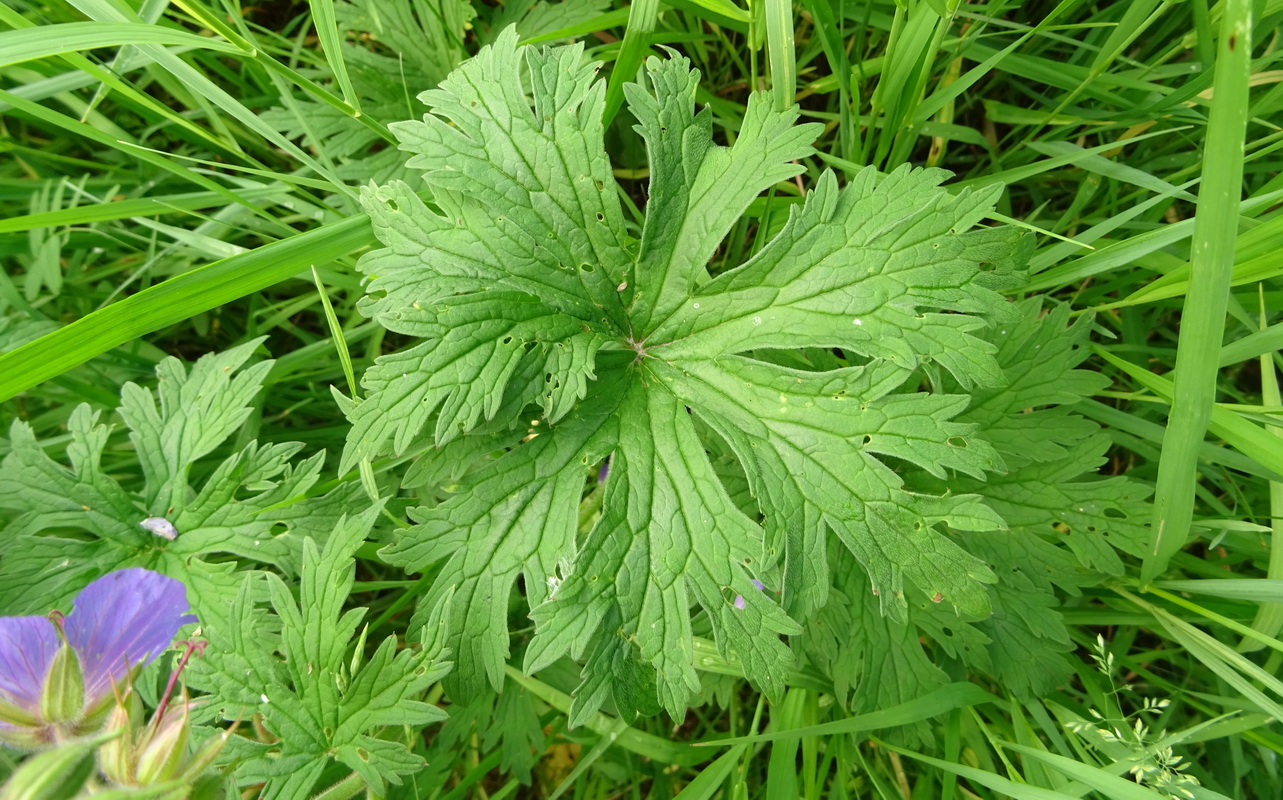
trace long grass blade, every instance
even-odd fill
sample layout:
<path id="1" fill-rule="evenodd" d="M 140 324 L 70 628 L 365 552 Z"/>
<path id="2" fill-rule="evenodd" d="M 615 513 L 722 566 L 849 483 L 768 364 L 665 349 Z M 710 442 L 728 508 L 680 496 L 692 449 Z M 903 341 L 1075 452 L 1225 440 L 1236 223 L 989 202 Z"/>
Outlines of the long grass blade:
<path id="1" fill-rule="evenodd" d="M 265 288 L 306 270 L 313 264 L 324 264 L 376 242 L 369 219 L 361 215 L 227 258 L 170 279 L 95 312 L 0 357 L 0 401 L 6 400 L 124 343 Z"/>
<path id="2" fill-rule="evenodd" d="M 795 104 L 797 71 L 795 49 L 795 38 L 792 0 L 765 0 L 764 19 L 767 55 L 773 100 L 776 111 L 784 112 Z"/>
<path id="3" fill-rule="evenodd" d="M 1176 361 L 1174 395 L 1159 464 L 1154 503 L 1152 548 L 1143 561 L 1141 583 L 1153 581 L 1187 542 L 1192 519 L 1198 451 L 1210 420 L 1217 390 L 1216 381 L 1232 270 L 1240 200 L 1251 63 L 1252 3 L 1248 0 L 1226 0 L 1216 67 L 1215 98 L 1210 117 L 1193 241 L 1191 284 L 1183 313 Z"/>
<path id="4" fill-rule="evenodd" d="M 227 42 L 161 26 L 127 23 L 78 22 L 0 32 L 0 68 L 46 57 L 85 50 L 131 44 L 178 45 L 230 53 L 240 52 L 240 48 Z"/>

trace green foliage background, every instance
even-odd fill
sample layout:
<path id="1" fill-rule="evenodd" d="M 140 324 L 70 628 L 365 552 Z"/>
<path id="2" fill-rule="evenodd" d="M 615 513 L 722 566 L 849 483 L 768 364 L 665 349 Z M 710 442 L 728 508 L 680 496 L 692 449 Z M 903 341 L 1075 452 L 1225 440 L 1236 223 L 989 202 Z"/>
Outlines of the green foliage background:
<path id="1" fill-rule="evenodd" d="M 215 0 L 11 0 L 0 12 L 0 457 L 0 613 L 41 613 L 107 569 L 142 564 L 185 580 L 212 647 L 189 681 L 220 701 L 197 721 L 205 730 L 257 711 L 262 725 L 230 747 L 244 789 L 267 781 L 263 796 L 346 796 L 809 797 L 1277 797 L 1282 710 L 1283 550 L 1271 547 L 1283 504 L 1276 352 L 1283 342 L 1283 180 L 1279 176 L 1282 4 L 1276 0 L 1064 2 L 874 0 L 468 3 L 457 0 L 320 0 L 243 5 Z M 822 541 L 808 551 L 833 580 L 779 571 L 761 594 L 742 578 L 723 600 L 731 621 L 737 592 L 801 657 L 788 665 L 724 641 L 708 610 L 691 618 L 682 690 L 652 695 L 654 664 L 596 641 L 578 665 L 535 643 L 557 615 L 535 610 L 569 569 L 555 551 L 503 576 L 484 609 L 501 630 L 469 637 L 480 614 L 451 591 L 463 562 L 412 550 L 416 535 L 443 535 L 478 510 L 475 476 L 535 432 L 500 382 L 446 423 L 399 419 L 372 399 L 432 322 L 452 331 L 460 321 L 399 319 L 420 286 L 379 295 L 388 238 L 387 202 L 422 210 L 427 189 L 458 192 L 460 210 L 495 183 L 422 182 L 439 154 L 398 150 L 426 109 L 416 98 L 513 25 L 520 42 L 580 45 L 603 66 L 596 112 L 609 161 L 592 161 L 609 195 L 612 230 L 646 250 L 644 228 L 663 213 L 656 189 L 693 156 L 656 150 L 646 61 L 681 54 L 701 76 L 689 86 L 713 144 L 732 146 L 765 118 L 813 123 L 763 166 L 742 166 L 744 212 L 724 201 L 726 237 L 711 252 L 707 275 L 725 275 L 763 251 L 804 202 L 883 173 L 884 206 L 990 200 L 978 237 L 1027 236 L 1027 278 L 989 287 L 1004 294 L 958 351 L 968 364 L 922 363 L 889 403 L 922 391 L 969 400 L 935 408 L 942 440 L 975 435 L 974 462 L 887 446 L 895 479 L 923 497 L 980 497 L 986 506 L 955 507 L 941 536 L 990 573 L 964 609 L 910 586 L 902 606 L 869 592 L 868 561 Z M 745 467 L 717 418 L 685 415 L 728 502 L 752 511 L 774 488 Z M 791 376 L 858 367 L 893 345 L 882 335 L 866 351 L 801 340 L 735 368 Z M 599 445 L 563 479 L 569 535 L 583 537 L 612 504 L 594 476 L 611 446 Z M 570 414 L 585 392 L 610 387 L 607 335 L 591 343 L 601 381 L 587 380 L 583 358 L 547 367 L 578 377 L 534 404 L 544 426 Z M 181 533 L 172 547 L 136 527 L 144 516 L 172 516 Z M 948 169 L 943 193 L 911 185 L 902 165 Z M 805 624 L 805 636 L 764 610 L 778 601 Z M 378 424 L 395 447 L 357 441 Z M 463 554 L 494 546 L 460 539 Z"/>

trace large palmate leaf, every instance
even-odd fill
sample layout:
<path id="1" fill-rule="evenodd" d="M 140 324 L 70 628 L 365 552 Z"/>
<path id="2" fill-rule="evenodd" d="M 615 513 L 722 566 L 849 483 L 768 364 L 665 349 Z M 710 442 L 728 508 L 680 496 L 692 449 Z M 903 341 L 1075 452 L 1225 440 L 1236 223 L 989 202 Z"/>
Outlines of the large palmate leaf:
<path id="1" fill-rule="evenodd" d="M 304 536 L 323 538 L 359 488 L 345 485 L 322 497 L 306 497 L 319 478 L 324 453 L 299 460 L 300 443 L 250 444 L 218 463 L 203 481 L 192 481 L 191 466 L 215 451 L 244 424 L 272 362 L 264 361 L 240 370 L 262 340 L 255 340 L 222 353 L 207 355 L 188 368 L 172 357 L 157 366 L 158 388 L 153 392 L 131 383 L 124 386 L 120 411 L 145 480 L 141 487 L 126 487 L 104 471 L 101 463 L 111 430 L 87 404 L 75 408 L 68 423 L 67 466 L 49 457 L 26 423 L 15 420 L 10 429 L 11 451 L 0 465 L 0 511 L 8 512 L 0 563 L 0 612 L 34 613 L 59 605 L 99 574 L 133 565 L 153 569 L 185 582 L 201 620 L 224 619 L 238 583 L 233 556 L 274 566 L 287 574 L 296 571 Z"/>
<path id="2" fill-rule="evenodd" d="M 1001 387 L 1006 379 L 980 329 L 1018 313 L 998 292 L 1018 285 L 1027 241 L 1011 228 L 973 228 L 995 201 L 997 189 L 949 194 L 938 170 L 859 171 L 845 186 L 824 172 L 778 234 L 745 264 L 713 276 L 707 266 L 727 232 L 762 190 L 801 173 L 818 125 L 796 125 L 797 111 L 776 112 L 763 94 L 751 96 L 739 135 L 729 147 L 714 144 L 711 114 L 693 109 L 698 76 L 680 56 L 646 61 L 644 82 L 625 89 L 650 157 L 649 199 L 639 240 L 630 235 L 603 142 L 604 87 L 579 47 L 519 48 L 511 29 L 422 98 L 432 113 L 391 127 L 431 190 L 431 208 L 401 182 L 367 188 L 363 201 L 384 247 L 359 262 L 369 278 L 365 311 L 390 329 L 423 342 L 380 360 L 364 375 L 364 398 L 343 401 L 353 425 L 342 465 L 406 450 L 426 436 L 439 445 L 512 430 L 503 452 L 460 479 L 457 492 L 435 507 L 413 511 L 416 524 L 382 554 L 411 571 L 440 565 L 427 608 L 452 589 L 457 668 L 451 688 L 468 695 L 503 679 L 510 593 L 520 577 L 537 626 L 524 665 L 535 671 L 565 654 L 588 659 L 575 720 L 611 698 L 623 712 L 661 705 L 678 714 L 698 687 L 692 644 L 692 610 L 761 687 L 777 695 L 793 656 L 783 638 L 828 598 L 827 544 L 839 541 L 863 569 L 880 613 L 898 622 L 916 600 L 945 604 L 973 618 L 989 613 L 994 572 L 954 532 L 1003 530 L 1005 522 L 975 494 L 912 492 L 900 474 L 909 468 L 981 482 L 1004 461 L 961 415 L 975 387 Z M 590 472 L 610 456 L 601 514 L 582 532 L 578 515 Z M 955 395 L 922 391 L 922 365 L 938 365 L 960 389 Z M 833 352 L 825 364 L 772 356 L 798 347 Z M 782 588 L 778 599 L 754 587 L 758 582 Z"/>

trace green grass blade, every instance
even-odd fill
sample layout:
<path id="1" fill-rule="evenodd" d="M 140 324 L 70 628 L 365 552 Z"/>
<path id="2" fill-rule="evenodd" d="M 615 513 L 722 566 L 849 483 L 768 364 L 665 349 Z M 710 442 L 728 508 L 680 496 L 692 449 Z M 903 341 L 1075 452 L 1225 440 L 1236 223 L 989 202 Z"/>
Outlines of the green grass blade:
<path id="1" fill-rule="evenodd" d="M 338 82 L 345 101 L 359 114 L 360 110 L 357 94 L 350 79 L 342 53 L 342 42 L 338 27 L 333 0 L 309 0 L 315 28 L 326 59 Z"/>
<path id="2" fill-rule="evenodd" d="M 1152 551 L 1143 560 L 1141 583 L 1153 581 L 1186 543 L 1192 519 L 1198 451 L 1209 423 L 1217 390 L 1216 381 L 1232 269 L 1240 200 L 1251 63 L 1251 0 L 1226 0 L 1215 75 L 1215 102 L 1211 110 L 1193 242 L 1191 284 L 1182 318 L 1177 353 L 1173 402 L 1160 459 L 1154 502 Z"/>
<path id="3" fill-rule="evenodd" d="M 0 219 L 0 233 L 18 232 L 48 227 L 78 225 L 136 217 L 147 217 L 184 211 L 192 211 L 223 206 L 227 203 L 227 197 L 213 192 L 195 192 L 181 194 L 146 197 L 73 207 Z M 289 191 L 283 186 L 237 189 L 238 196 L 248 200 L 255 201 L 286 197 Z"/>
<path id="4" fill-rule="evenodd" d="M 1209 410 L 1207 429 L 1270 471 L 1283 475 L 1283 452 L 1261 427 L 1244 418 L 1234 411 L 1212 404 Z M 1094 347 L 1095 352 L 1104 359 L 1114 365 L 1139 382 L 1148 390 L 1174 404 L 1178 402 L 1176 388 L 1171 380 L 1126 361 L 1099 347 Z M 1201 435 L 1193 442 L 1194 458 L 1198 457 L 1204 443 Z M 1170 423 L 1164 435 L 1164 443 L 1171 434 Z M 1192 486 L 1190 518 L 1192 520 Z"/>
<path id="5" fill-rule="evenodd" d="M 1283 348 L 1283 323 L 1276 324 L 1254 332 L 1224 346 L 1220 352 L 1219 366 L 1226 367 L 1243 361 L 1272 353 Z"/>
<path id="6" fill-rule="evenodd" d="M 645 758 L 653 759 L 666 764 L 693 765 L 705 760 L 706 755 L 686 745 L 673 742 L 627 726 L 622 732 L 615 731 L 619 721 L 597 711 L 583 725 L 601 735 L 616 735 L 616 741 L 620 746 Z M 509 665 L 505 670 L 509 677 L 545 702 L 563 713 L 569 712 L 571 697 L 538 680 L 526 676 Z"/>
<path id="7" fill-rule="evenodd" d="M 227 42 L 161 26 L 128 23 L 77 22 L 0 32 L 0 68 L 32 60 L 90 49 L 140 44 L 163 45 L 178 45 L 231 53 L 241 52 L 239 48 Z"/>
<path id="8" fill-rule="evenodd" d="M 183 180 L 191 182 L 224 198 L 229 202 L 243 205 L 253 210 L 266 220 L 277 222 L 275 218 L 259 206 L 228 189 L 201 173 L 186 168 L 145 148 L 134 146 L 130 143 L 117 140 L 89 125 L 0 89 L 0 101 L 5 102 L 39 120 L 90 140 L 109 148 L 120 150 L 141 161 L 173 174 Z"/>
<path id="9" fill-rule="evenodd" d="M 578 37 L 620 26 L 626 24 L 630 14 L 629 7 L 609 11 L 578 23 L 567 26 L 563 28 L 526 39 L 521 39 L 520 44 L 539 44 L 558 41 L 565 39 Z"/>
<path id="10" fill-rule="evenodd" d="M 1192 656 L 1234 688 L 1259 710 L 1278 719 L 1283 719 L 1283 705 L 1266 694 L 1256 684 L 1262 685 L 1279 695 L 1283 695 L 1283 682 L 1229 646 L 1196 627 L 1116 586 L 1115 591 L 1151 614 L 1176 642 Z"/>
<path id="11" fill-rule="evenodd" d="M 1092 788 L 1112 800 L 1167 800 L 1167 796 L 1089 764 L 1035 748 L 1012 743 L 1003 743 L 1004 747 L 1015 751 L 1046 765 L 1072 779 Z"/>
<path id="12" fill-rule="evenodd" d="M 735 746 L 721 755 L 703 770 L 675 796 L 673 800 L 708 800 L 716 794 L 732 773 L 747 748 L 745 744 Z"/>
<path id="13" fill-rule="evenodd" d="M 1283 585 L 1283 482 L 1269 481 L 1269 502 L 1272 530 L 1270 541 L 1270 556 L 1267 574 L 1269 579 Z M 1276 637 L 1283 628 L 1283 597 L 1261 605 L 1251 625 L 1255 631 L 1269 637 Z M 1260 357 L 1263 404 L 1275 407 L 1283 406 L 1283 401 L 1278 382 L 1273 353 L 1263 353 Z M 1244 639 L 1240 646 L 1241 651 L 1250 652 L 1261 648 L 1262 643 L 1249 637 Z M 1283 438 L 1283 431 L 1273 427 L 1272 432 L 1276 437 Z M 1264 320 L 1264 303 L 1262 299 L 1262 323 Z M 1251 583 L 1261 583 L 1257 580 Z"/>
<path id="14" fill-rule="evenodd" d="M 1187 599 L 1155 587 L 1151 586 L 1149 592 L 1174 604 L 1187 609 L 1207 619 L 1233 631 L 1245 636 L 1259 647 L 1269 647 L 1277 651 L 1283 652 L 1283 642 L 1254 630 L 1246 625 L 1210 610 Z M 1244 647 L 1240 644 L 1239 651 L 1244 651 Z"/>
<path id="15" fill-rule="evenodd" d="M 0 401 L 6 400 L 119 345 L 260 290 L 307 270 L 310 265 L 326 263 L 376 242 L 369 219 L 362 215 L 282 240 L 175 277 L 90 314 L 62 328 L 0 356 Z"/>
<path id="16" fill-rule="evenodd" d="M 1080 800 L 1080 795 L 1072 795 L 1012 780 L 989 771 L 935 758 L 889 744 L 881 741 L 880 745 L 891 751 L 924 763 L 932 765 L 947 772 L 964 778 L 1018 800 Z"/>
<path id="17" fill-rule="evenodd" d="M 1283 603 L 1283 579 L 1183 579 L 1156 581 L 1153 587 L 1173 592 L 1200 594 L 1234 600 L 1243 600 L 1258 603 Z"/>
<path id="18" fill-rule="evenodd" d="M 651 35 L 657 24 L 659 5 L 658 0 L 638 0 L 630 6 L 624 38 L 617 58 L 612 68 L 607 87 L 604 115 L 604 123 L 608 128 L 624 103 L 623 86 L 634 79 L 649 49 Z"/>
<path id="19" fill-rule="evenodd" d="M 791 109 L 795 102 L 797 70 L 795 48 L 793 9 L 792 0 L 765 0 L 764 19 L 767 55 L 775 110 L 781 112 Z"/>
<path id="20" fill-rule="evenodd" d="M 335 313 L 319 274 L 313 264 L 311 273 L 319 295 L 326 320 L 347 381 L 350 395 L 355 401 L 359 399 L 358 383 L 354 373 L 351 356 L 347 344 L 342 326 Z"/>
<path id="21" fill-rule="evenodd" d="M 823 736 L 839 734 L 853 734 L 906 725 L 943 714 L 953 709 L 993 702 L 995 697 L 974 684 L 958 682 L 943 687 L 913 700 L 876 711 L 826 723 L 797 729 L 695 743 L 695 747 L 709 747 L 772 741 L 810 736 Z"/>

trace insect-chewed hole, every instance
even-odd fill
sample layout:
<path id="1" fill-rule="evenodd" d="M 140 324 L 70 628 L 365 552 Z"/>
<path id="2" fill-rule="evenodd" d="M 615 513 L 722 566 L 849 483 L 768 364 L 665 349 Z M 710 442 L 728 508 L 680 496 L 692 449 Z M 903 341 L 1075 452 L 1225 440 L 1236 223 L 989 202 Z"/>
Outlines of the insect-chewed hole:
<path id="1" fill-rule="evenodd" d="M 951 446 L 965 449 L 967 446 L 967 441 L 965 438 L 956 436 L 947 438 L 947 443 Z"/>
<path id="2" fill-rule="evenodd" d="M 1103 512 L 1106 517 L 1114 519 L 1127 519 L 1128 515 L 1121 510 L 1114 507 L 1106 507 Z"/>

